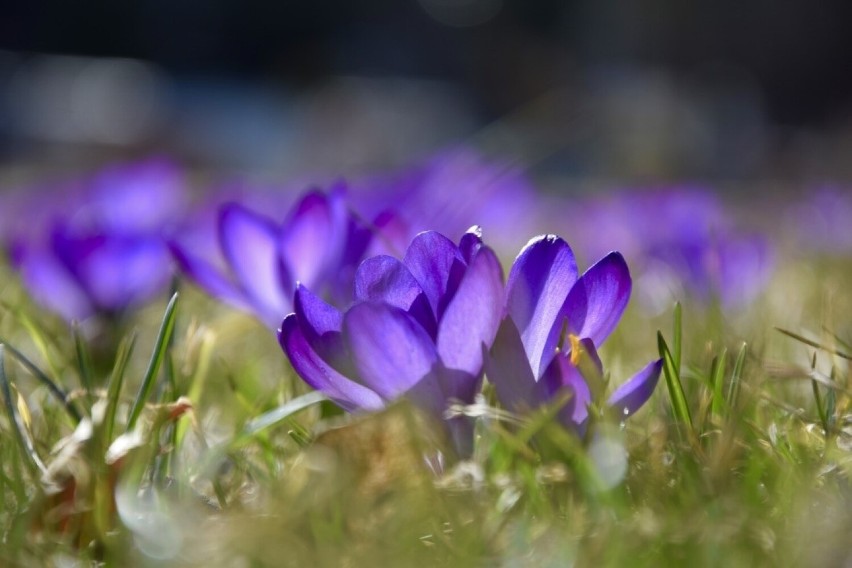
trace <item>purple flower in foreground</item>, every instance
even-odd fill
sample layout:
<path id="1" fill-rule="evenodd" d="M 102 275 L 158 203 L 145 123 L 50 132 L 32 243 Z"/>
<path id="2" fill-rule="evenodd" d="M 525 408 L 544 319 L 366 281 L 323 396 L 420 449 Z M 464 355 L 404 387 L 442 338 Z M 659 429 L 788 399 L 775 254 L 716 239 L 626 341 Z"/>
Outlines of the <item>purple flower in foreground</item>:
<path id="1" fill-rule="evenodd" d="M 293 207 L 285 221 L 281 223 L 234 202 L 220 206 L 218 217 L 218 241 L 226 267 L 224 272 L 217 266 L 177 240 L 172 243 L 172 252 L 182 271 L 193 281 L 210 294 L 240 309 L 251 312 L 268 325 L 275 327 L 287 313 L 292 311 L 292 297 L 298 283 L 339 300 L 343 289 L 349 287 L 357 263 L 363 256 L 371 237 L 371 231 L 359 224 L 349 211 L 344 196 L 345 188 L 340 184 L 327 194 L 317 191 L 308 192 Z"/>
<path id="2" fill-rule="evenodd" d="M 572 394 L 559 416 L 565 425 L 582 430 L 588 416 L 587 405 L 600 399 L 602 368 L 596 350 L 614 329 L 628 302 L 632 287 L 629 271 L 621 255 L 615 252 L 608 254 L 580 276 L 570 246 L 561 238 L 549 235 L 533 239 L 520 253 L 511 270 L 507 283 L 506 313 L 486 363 L 486 372 L 504 406 L 518 412 L 532 409 L 553 400 L 561 390 Z M 649 398 L 659 378 L 660 360 L 650 364 L 612 394 L 607 403 L 623 414 L 632 414 Z"/>
<path id="3" fill-rule="evenodd" d="M 481 385 L 484 348 L 489 349 L 497 331 L 503 299 L 503 279 L 501 266 L 493 251 L 484 245 L 476 232 L 465 233 L 458 246 L 438 232 L 423 232 L 413 239 L 402 261 L 382 255 L 366 259 L 357 270 L 354 289 L 354 304 L 344 313 L 325 303 L 303 286 L 297 288 L 294 304 L 295 312 L 283 320 L 278 339 L 297 373 L 312 387 L 321 391 L 347 411 L 376 410 L 404 394 L 435 417 L 441 417 L 452 399 L 471 404 Z M 447 421 L 449 434 L 460 456 L 469 454 L 472 446 L 472 425 L 468 418 L 456 417 Z"/>
<path id="4" fill-rule="evenodd" d="M 171 261 L 164 234 L 179 214 L 184 195 L 182 175 L 176 167 L 163 159 L 106 168 L 90 179 L 64 185 L 55 193 L 36 192 L 20 200 L 3 213 L 14 217 L 8 221 L 13 225 L 7 245 L 11 263 L 19 271 L 26 286 L 35 299 L 70 320 L 82 320 L 97 314 L 116 314 L 150 299 L 167 287 L 171 274 Z"/>

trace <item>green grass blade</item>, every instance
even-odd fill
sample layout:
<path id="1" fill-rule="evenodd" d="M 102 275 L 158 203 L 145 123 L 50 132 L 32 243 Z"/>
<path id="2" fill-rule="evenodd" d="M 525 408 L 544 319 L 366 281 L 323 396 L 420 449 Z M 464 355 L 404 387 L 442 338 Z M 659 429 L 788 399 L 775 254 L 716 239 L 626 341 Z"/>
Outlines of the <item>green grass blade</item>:
<path id="1" fill-rule="evenodd" d="M 719 416 L 722 414 L 725 403 L 723 395 L 723 390 L 724 380 L 727 363 L 727 349 L 723 348 L 722 353 L 713 359 L 711 370 L 711 377 L 712 399 L 711 408 L 712 414 Z"/>
<path id="2" fill-rule="evenodd" d="M 816 341 L 804 337 L 791 331 L 776 327 L 775 329 L 783 334 L 807 345 L 821 350 L 847 360 L 852 360 L 852 355 L 825 346 Z"/>
<path id="3" fill-rule="evenodd" d="M 822 425 L 825 435 L 828 435 L 828 426 L 827 417 L 819 390 L 818 383 L 812 380 L 811 383 L 814 399 L 821 425 Z"/>
<path id="4" fill-rule="evenodd" d="M 747 351 L 747 344 L 743 342 L 734 365 L 730 384 L 728 390 L 727 398 L 729 405 L 732 409 L 736 407 L 737 400 L 739 395 L 741 378 L 742 378 L 742 371 L 744 364 Z"/>
<path id="5" fill-rule="evenodd" d="M 22 353 L 10 345 L 0 338 L 0 344 L 31 374 L 42 384 L 46 387 L 53 397 L 61 403 L 76 424 L 81 420 L 81 415 L 77 408 L 73 405 L 68 395 L 56 382 L 52 380 L 37 366 Z"/>
<path id="6" fill-rule="evenodd" d="M 105 439 L 108 443 L 112 441 L 115 423 L 115 418 L 126 372 L 127 367 L 135 346 L 136 337 L 136 333 L 133 332 L 122 340 L 118 347 L 114 366 L 110 378 L 107 395 L 107 406 L 104 425 L 105 431 Z"/>
<path id="7" fill-rule="evenodd" d="M 825 405 L 826 424 L 827 428 L 826 433 L 830 432 L 835 429 L 837 415 L 836 411 L 837 389 L 829 389 L 829 390 L 826 396 Z M 832 384 L 837 384 L 836 377 L 836 368 L 832 366 L 830 377 Z"/>
<path id="8" fill-rule="evenodd" d="M 852 345 L 833 332 L 825 326 L 822 326 L 822 330 L 826 333 L 831 336 L 831 338 L 839 344 L 846 349 L 852 349 Z"/>
<path id="9" fill-rule="evenodd" d="M 58 368 L 54 359 L 51 355 L 50 345 L 56 345 L 55 338 L 49 337 L 46 331 L 34 321 L 23 313 L 18 312 L 22 326 L 26 330 L 29 337 L 40 354 L 46 364 L 48 369 L 53 376 L 60 376 Z"/>
<path id="10" fill-rule="evenodd" d="M 176 308 L 178 293 L 176 292 L 168 303 L 158 334 L 154 349 L 140 388 L 131 410 L 128 421 L 127 430 L 129 431 L 134 428 L 149 397 L 153 388 L 155 380 L 166 354 L 175 325 Z"/>
<path id="11" fill-rule="evenodd" d="M 672 355 L 675 368 L 679 370 L 681 368 L 682 338 L 682 306 L 680 302 L 676 302 L 674 309 L 673 339 L 672 342 Z"/>
<path id="12" fill-rule="evenodd" d="M 679 369 L 675 366 L 673 357 L 662 335 L 662 333 L 658 332 L 658 347 L 660 355 L 663 360 L 663 370 L 673 409 L 676 418 L 681 422 L 687 425 L 691 433 L 693 427 L 693 423 L 680 378 Z"/>
<path id="13" fill-rule="evenodd" d="M 40 458 L 35 450 L 34 445 L 28 434 L 21 418 L 17 412 L 10 385 L 5 369 L 5 346 L 0 343 L 0 391 L 2 391 L 5 406 L 13 432 L 25 455 L 29 458 L 31 466 L 45 475 L 47 469 L 44 463 Z"/>
<path id="14" fill-rule="evenodd" d="M 284 404 L 259 416 L 247 423 L 239 437 L 250 437 L 288 418 L 292 415 L 308 407 L 321 402 L 327 399 L 324 394 L 318 391 L 314 391 L 290 400 Z"/>
<path id="15" fill-rule="evenodd" d="M 823 427 L 824 435 L 828 436 L 828 427 L 826 414 L 822 399 L 819 390 L 819 383 L 815 379 L 811 379 L 811 385 L 818 416 Z M 811 370 L 815 372 L 817 360 L 816 351 L 814 353 L 811 360 Z"/>
<path id="16" fill-rule="evenodd" d="M 94 388 L 93 383 L 93 377 L 91 359 L 89 353 L 83 340 L 82 334 L 78 324 L 75 322 L 72 326 L 72 334 L 74 342 L 77 362 L 80 378 L 80 383 L 85 393 L 90 405 L 93 403 Z"/>

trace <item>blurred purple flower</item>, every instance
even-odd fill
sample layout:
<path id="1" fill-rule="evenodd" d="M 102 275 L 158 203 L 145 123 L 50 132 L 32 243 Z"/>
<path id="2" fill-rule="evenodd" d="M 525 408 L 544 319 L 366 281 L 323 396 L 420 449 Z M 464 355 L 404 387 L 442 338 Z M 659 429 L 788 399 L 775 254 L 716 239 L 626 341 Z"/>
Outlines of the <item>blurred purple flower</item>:
<path id="1" fill-rule="evenodd" d="M 392 243 L 401 251 L 414 235 L 422 230 L 433 229 L 446 234 L 459 234 L 472 225 L 500 228 L 490 241 L 497 250 L 513 248 L 521 236 L 528 234 L 538 222 L 534 210 L 538 197 L 532 184 L 523 174 L 520 168 L 507 162 L 489 159 L 471 147 L 458 146 L 445 149 L 420 162 L 388 175 L 366 180 L 358 185 L 364 194 L 361 199 L 369 209 L 371 201 L 376 212 L 391 202 L 397 215 L 388 231 Z"/>
<path id="2" fill-rule="evenodd" d="M 283 223 L 235 203 L 227 203 L 218 208 L 217 236 L 227 274 L 211 260 L 178 238 L 171 243 L 172 252 L 182 271 L 194 282 L 210 294 L 240 309 L 253 313 L 266 324 L 276 328 L 283 316 L 292 311 L 293 294 L 298 283 L 330 297 L 337 302 L 347 301 L 345 294 L 350 291 L 355 270 L 374 233 L 356 219 L 347 208 L 344 184 L 338 184 L 327 194 L 317 191 L 308 192 L 296 203 Z"/>
<path id="3" fill-rule="evenodd" d="M 69 320 L 82 320 L 97 314 L 116 315 L 148 300 L 165 289 L 171 276 L 171 264 L 165 236 L 180 215 L 185 198 L 182 174 L 174 164 L 161 158 L 129 164 L 110 166 L 88 179 L 65 183 L 47 191 L 41 190 L 15 196 L 10 206 L 4 208 L 4 214 L 13 228 L 7 232 L 7 247 L 12 265 L 19 271 L 26 286 L 36 300 Z"/>
<path id="4" fill-rule="evenodd" d="M 596 350 L 615 328 L 629 300 L 632 284 L 627 266 L 619 252 L 611 252 L 579 277 L 574 256 L 568 244 L 559 237 L 548 235 L 535 238 L 520 252 L 509 274 L 506 296 L 506 313 L 486 362 L 486 373 L 503 405 L 511 410 L 520 412 L 536 408 L 552 400 L 561 392 L 571 392 L 571 398 L 561 411 L 560 418 L 566 426 L 582 429 L 588 415 L 587 406 L 602 383 L 602 369 Z M 634 413 L 651 395 L 659 378 L 660 365 L 659 360 L 649 365 L 614 392 L 607 404 L 625 415 Z"/>
<path id="5" fill-rule="evenodd" d="M 789 225 L 792 225 L 796 233 L 796 244 L 820 252 L 834 254 L 845 254 L 852 250 L 852 192 L 835 185 L 827 185 L 818 188 L 790 208 L 788 212 Z"/>
<path id="6" fill-rule="evenodd" d="M 773 254 L 769 242 L 761 236 L 744 234 L 735 229 L 718 198 L 709 191 L 694 186 L 662 190 L 629 192 L 573 205 L 569 223 L 583 251 L 593 257 L 613 249 L 622 250 L 638 268 L 637 282 L 640 301 L 648 308 L 660 311 L 684 290 L 704 303 L 718 299 L 723 307 L 730 309 L 752 302 L 768 282 L 773 267 Z"/>
<path id="7" fill-rule="evenodd" d="M 354 304 L 343 313 L 322 301 L 304 286 L 297 287 L 294 313 L 284 319 L 278 337 L 294 368 L 303 380 L 348 411 L 376 410 L 404 394 L 435 417 L 442 417 L 452 399 L 469 405 L 482 384 L 483 349 L 489 349 L 497 331 L 503 299 L 503 278 L 501 266 L 492 250 L 483 245 L 478 232 L 466 232 L 458 246 L 437 232 L 422 232 L 413 239 L 402 261 L 383 255 L 369 258 L 360 265 L 355 277 Z M 466 417 L 455 417 L 447 421 L 449 434 L 459 455 L 468 455 L 472 447 L 472 423 Z"/>

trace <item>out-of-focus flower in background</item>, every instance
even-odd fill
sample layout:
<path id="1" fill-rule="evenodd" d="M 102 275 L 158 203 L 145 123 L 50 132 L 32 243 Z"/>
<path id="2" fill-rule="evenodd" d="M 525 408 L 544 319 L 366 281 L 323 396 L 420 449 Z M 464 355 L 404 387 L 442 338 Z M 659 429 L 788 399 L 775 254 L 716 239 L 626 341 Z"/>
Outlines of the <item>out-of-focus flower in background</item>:
<path id="1" fill-rule="evenodd" d="M 316 190 L 304 194 L 281 222 L 236 202 L 225 203 L 217 207 L 216 234 L 220 254 L 215 258 L 205 257 L 210 248 L 192 237 L 193 227 L 188 228 L 186 240 L 179 233 L 171 244 L 173 254 L 184 274 L 211 295 L 238 308 L 252 313 L 269 326 L 276 327 L 293 308 L 293 297 L 297 282 L 336 303 L 347 304 L 355 271 L 374 236 L 375 230 L 351 213 L 346 194 L 346 185 L 340 181 L 326 193 Z"/>
<path id="2" fill-rule="evenodd" d="M 737 228 L 730 213 L 714 193 L 705 189 L 685 186 L 658 190 L 624 192 L 567 203 L 564 208 L 566 233 L 571 234 L 580 251 L 592 258 L 614 248 L 622 251 L 638 273 L 636 280 L 638 297 L 643 306 L 652 311 L 659 311 L 686 295 L 705 303 L 719 301 L 723 308 L 730 309 L 743 306 L 753 301 L 768 282 L 774 265 L 774 253 L 768 239 L 759 234 L 744 232 Z"/>
<path id="3" fill-rule="evenodd" d="M 69 320 L 83 320 L 97 314 L 116 316 L 125 310 L 148 301 L 167 287 L 172 270 L 165 236 L 179 221 L 187 200 L 182 171 L 167 159 L 152 159 L 147 161 L 111 166 L 88 178 L 59 183 L 53 187 L 13 193 L 3 203 L 4 242 L 12 264 L 19 272 L 27 289 L 37 301 Z"/>
<path id="4" fill-rule="evenodd" d="M 797 246 L 807 250 L 839 255 L 852 252 L 852 190 L 835 185 L 824 185 L 811 192 L 804 198 L 789 207 L 787 214 L 787 224 L 793 228 Z"/>
<path id="5" fill-rule="evenodd" d="M 301 378 L 348 411 L 373 410 L 405 395 L 440 421 L 452 400 L 471 405 L 482 381 L 483 351 L 489 348 L 496 334 L 503 302 L 503 282 L 502 269 L 493 251 L 484 245 L 476 232 L 465 233 L 458 246 L 437 232 L 423 232 L 412 241 L 402 261 L 386 255 L 372 257 L 361 264 L 355 278 L 355 304 L 343 313 L 324 302 L 305 287 L 297 289 L 294 312 L 283 321 L 279 336 L 282 347 Z M 449 436 L 460 456 L 470 455 L 473 443 L 473 425 L 467 417 L 453 417 L 446 421 Z"/>
<path id="6" fill-rule="evenodd" d="M 395 238 L 404 245 L 417 233 L 424 230 L 435 230 L 447 234 L 459 234 L 472 225 L 482 226 L 493 237 L 489 239 L 490 245 L 500 252 L 511 250 L 522 237 L 531 233 L 537 222 L 537 192 L 520 167 L 506 160 L 491 159 L 471 146 L 455 146 L 441 150 L 422 161 L 399 170 L 362 181 L 359 187 L 362 194 L 360 198 L 368 209 L 379 210 L 392 205 L 400 222 L 396 227 Z"/>

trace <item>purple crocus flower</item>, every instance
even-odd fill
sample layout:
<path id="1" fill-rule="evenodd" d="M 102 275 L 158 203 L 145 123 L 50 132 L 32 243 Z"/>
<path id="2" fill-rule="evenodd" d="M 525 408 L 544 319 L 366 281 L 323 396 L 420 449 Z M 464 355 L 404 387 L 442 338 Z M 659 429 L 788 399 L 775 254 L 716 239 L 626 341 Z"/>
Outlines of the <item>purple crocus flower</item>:
<path id="1" fill-rule="evenodd" d="M 571 397 L 559 417 L 565 425 L 582 431 L 588 416 L 587 405 L 602 395 L 602 367 L 596 351 L 614 329 L 628 302 L 632 287 L 630 275 L 623 257 L 617 251 L 608 254 L 580 276 L 570 246 L 559 237 L 548 235 L 535 238 L 522 250 L 512 267 L 507 283 L 506 316 L 502 322 L 486 364 L 486 373 L 503 405 L 516 412 L 533 409 L 552 400 L 561 391 L 570 391 Z M 632 414 L 650 397 L 659 377 L 661 361 L 656 361 L 647 366 L 613 393 L 607 403 L 623 415 Z"/>
<path id="2" fill-rule="evenodd" d="M 292 311 L 292 297 L 298 283 L 340 302 L 344 290 L 350 288 L 355 269 L 367 248 L 372 235 L 371 231 L 356 220 L 347 207 L 344 186 L 341 182 L 326 194 L 319 191 L 309 191 L 296 203 L 283 223 L 234 202 L 223 204 L 218 211 L 218 243 L 225 263 L 208 260 L 178 238 L 172 242 L 172 251 L 182 271 L 194 282 L 210 294 L 240 309 L 253 313 L 266 324 L 276 328 L 285 314 Z"/>
<path id="3" fill-rule="evenodd" d="M 482 243 L 479 233 L 472 230 L 463 236 L 458 246 L 438 232 L 422 232 L 413 239 L 402 261 L 390 256 L 380 255 L 364 260 L 355 275 L 354 304 L 344 313 L 324 302 L 304 286 L 297 287 L 294 304 L 295 312 L 283 320 L 278 339 L 297 373 L 310 385 L 350 412 L 379 409 L 404 394 L 434 417 L 441 417 L 452 399 L 471 404 L 482 380 L 483 350 L 490 347 L 498 328 L 504 292 L 501 266 L 493 251 Z M 448 419 L 448 432 L 459 455 L 468 455 L 472 448 L 472 424 L 466 417 Z"/>
<path id="4" fill-rule="evenodd" d="M 3 213 L 14 216 L 6 243 L 12 265 L 19 271 L 26 286 L 35 299 L 69 320 L 83 320 L 95 315 L 116 315 L 151 298 L 166 288 L 171 276 L 171 261 L 164 234 L 179 215 L 184 201 L 182 173 L 171 163 L 161 158 L 142 162 L 111 166 L 88 179 L 67 183 L 51 191 L 38 191 L 18 196 L 15 205 Z"/>

